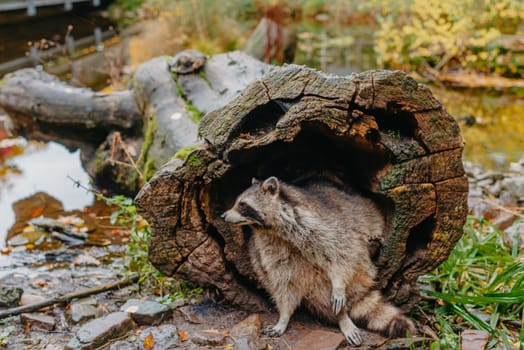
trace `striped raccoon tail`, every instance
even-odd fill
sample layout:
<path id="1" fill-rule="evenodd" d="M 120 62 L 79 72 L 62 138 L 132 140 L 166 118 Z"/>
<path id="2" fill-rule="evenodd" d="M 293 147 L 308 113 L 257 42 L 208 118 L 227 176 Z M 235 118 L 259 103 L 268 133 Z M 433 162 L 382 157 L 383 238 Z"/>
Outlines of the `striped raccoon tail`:
<path id="1" fill-rule="evenodd" d="M 414 324 L 409 318 L 404 315 L 400 309 L 387 302 L 379 291 L 374 290 L 359 300 L 354 302 L 349 313 L 351 318 L 356 324 L 373 332 L 377 332 L 386 337 L 396 338 L 399 337 L 409 337 L 415 335 L 415 328 Z"/>

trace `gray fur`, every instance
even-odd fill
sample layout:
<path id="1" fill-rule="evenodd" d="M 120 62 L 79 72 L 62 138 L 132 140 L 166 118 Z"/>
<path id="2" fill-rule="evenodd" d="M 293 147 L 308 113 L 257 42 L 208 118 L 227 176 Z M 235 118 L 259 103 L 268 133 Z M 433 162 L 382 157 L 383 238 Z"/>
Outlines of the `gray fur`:
<path id="1" fill-rule="evenodd" d="M 271 335 L 279 335 L 284 332 L 292 314 L 302 301 L 315 313 L 324 318 L 338 323 L 348 342 L 357 345 L 363 341 L 352 319 L 367 325 L 368 329 L 390 335 L 390 325 L 400 319 L 406 322 L 397 323 L 406 325 L 406 331 L 413 333 L 414 327 L 411 321 L 401 314 L 400 310 L 385 302 L 381 294 L 373 289 L 377 271 L 368 253 L 369 240 L 382 238 L 385 231 L 384 217 L 371 200 L 356 194 L 348 194 L 327 183 L 317 182 L 302 188 L 286 184 L 273 176 L 262 182 L 254 180 L 252 186 L 239 195 L 233 207 L 224 213 L 224 219 L 233 224 L 250 226 L 253 234 L 250 244 L 250 253 L 252 264 L 261 283 L 270 293 L 280 312 L 279 322 L 266 331 Z"/>

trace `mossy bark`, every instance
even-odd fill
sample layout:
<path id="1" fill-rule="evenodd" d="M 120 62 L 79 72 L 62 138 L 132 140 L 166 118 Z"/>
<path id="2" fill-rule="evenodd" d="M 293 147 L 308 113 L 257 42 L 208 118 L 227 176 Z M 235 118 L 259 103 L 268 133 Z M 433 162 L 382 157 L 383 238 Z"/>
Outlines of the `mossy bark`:
<path id="1" fill-rule="evenodd" d="M 376 200 L 389 221 L 389 228 L 372 256 L 380 271 L 378 282 L 388 296 L 397 303 L 411 303 L 417 299 L 416 278 L 433 269 L 445 259 L 461 235 L 467 209 L 467 183 L 461 161 L 463 144 L 458 125 L 426 88 L 405 74 L 397 71 L 372 71 L 347 77 L 330 76 L 304 67 L 290 65 L 274 70 L 250 85 L 235 99 L 227 105 L 207 114 L 201 121 L 199 132 L 204 141 L 183 160 L 174 159 L 163 166 L 140 192 L 135 200 L 140 212 L 153 227 L 149 258 L 157 268 L 165 274 L 182 276 L 197 284 L 215 287 L 229 301 L 250 308 L 264 308 L 264 296 L 258 289 L 248 255 L 249 232 L 227 224 L 219 216 L 230 207 L 239 193 L 249 186 L 252 177 L 263 178 L 274 175 L 288 182 L 297 182 L 306 177 L 330 174 Z"/>

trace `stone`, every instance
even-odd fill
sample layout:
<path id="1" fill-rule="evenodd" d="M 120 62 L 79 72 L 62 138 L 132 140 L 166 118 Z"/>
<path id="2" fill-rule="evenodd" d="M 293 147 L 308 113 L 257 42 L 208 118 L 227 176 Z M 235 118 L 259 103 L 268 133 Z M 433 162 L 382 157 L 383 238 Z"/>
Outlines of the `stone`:
<path id="1" fill-rule="evenodd" d="M 157 324 L 164 320 L 171 310 L 169 306 L 153 301 L 149 300 L 145 300 L 129 299 L 125 304 L 121 306 L 120 311 L 126 312 L 130 314 L 134 321 L 138 324 Z"/>
<path id="2" fill-rule="evenodd" d="M 230 333 L 231 338 L 235 340 L 234 349 L 237 350 L 251 350 L 256 349 L 256 340 L 260 330 L 261 326 L 261 322 L 259 314 L 253 314 L 242 321 L 236 324 L 231 328 Z"/>
<path id="3" fill-rule="evenodd" d="M 43 301 L 47 299 L 44 296 L 35 294 L 23 293 L 21 298 L 19 302 L 20 305 L 22 306 L 35 304 Z"/>
<path id="4" fill-rule="evenodd" d="M 23 289 L 16 287 L 4 286 L 0 286 L 0 307 L 8 307 L 17 306 L 21 298 L 23 293 Z"/>
<path id="5" fill-rule="evenodd" d="M 97 314 L 97 308 L 94 304 L 87 302 L 76 302 L 72 303 L 69 309 L 66 314 L 67 318 L 72 322 L 76 324 L 79 323 L 83 323 L 88 320 L 95 318 Z"/>
<path id="6" fill-rule="evenodd" d="M 509 242 L 511 245 L 515 244 L 514 240 L 517 240 L 517 242 L 519 249 L 524 249 L 524 221 L 517 221 L 512 225 L 505 230 L 506 237 Z"/>
<path id="7" fill-rule="evenodd" d="M 86 350 L 100 347 L 109 341 L 125 334 L 129 331 L 133 329 L 135 325 L 130 315 L 124 312 L 115 312 L 100 318 L 92 320 L 82 326 L 71 340 L 65 347 L 66 350 Z"/>
<path id="8" fill-rule="evenodd" d="M 517 198 L 524 197 L 524 175 L 519 176 L 509 177 L 503 179 L 502 182 L 502 188 L 508 190 L 512 194 L 514 198 Z"/>
<path id="9" fill-rule="evenodd" d="M 180 343 L 178 337 L 178 331 L 176 326 L 171 324 L 164 324 L 157 327 L 150 327 L 143 329 L 139 337 L 139 343 L 143 345 L 145 340 L 150 334 L 154 341 L 154 345 L 153 349 L 177 349 Z"/>
<path id="10" fill-rule="evenodd" d="M 198 331 L 191 335 L 191 341 L 196 344 L 206 346 L 216 346 L 223 345 L 225 341 L 225 334 L 217 330 L 204 330 L 202 331 Z"/>
<path id="11" fill-rule="evenodd" d="M 185 320 L 191 323 L 196 324 L 200 324 L 204 323 L 204 320 L 195 313 L 192 306 L 188 305 L 189 306 L 184 306 L 177 309 L 181 313 Z"/>
<path id="12" fill-rule="evenodd" d="M 461 350 L 480 350 L 484 349 L 489 339 L 489 333 L 485 331 L 481 330 L 473 330 L 467 329 L 469 330 L 464 330 L 461 334 Z"/>
<path id="13" fill-rule="evenodd" d="M 336 350 L 345 340 L 344 336 L 341 333 L 322 330 L 314 330 L 298 340 L 292 348 L 292 350 L 308 350 L 312 349 L 319 350 Z"/>
<path id="14" fill-rule="evenodd" d="M 33 327 L 42 329 L 47 330 L 53 330 L 56 325 L 56 321 L 54 317 L 41 313 L 24 313 L 20 315 L 20 320 L 22 325 L 28 325 L 32 328 Z"/>
<path id="15" fill-rule="evenodd" d="M 109 350 L 136 350 L 143 349 L 143 347 L 141 347 L 133 342 L 125 340 L 121 340 L 112 344 L 109 348 Z"/>

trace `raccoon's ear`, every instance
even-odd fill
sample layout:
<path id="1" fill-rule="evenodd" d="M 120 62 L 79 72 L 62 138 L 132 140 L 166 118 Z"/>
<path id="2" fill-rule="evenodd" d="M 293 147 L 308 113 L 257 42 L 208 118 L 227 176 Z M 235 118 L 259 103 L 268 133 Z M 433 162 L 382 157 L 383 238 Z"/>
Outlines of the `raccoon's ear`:
<path id="1" fill-rule="evenodd" d="M 251 184 L 254 185 L 259 184 L 260 182 L 260 180 L 259 180 L 254 177 L 253 177 L 251 181 Z"/>
<path id="2" fill-rule="evenodd" d="M 272 195 L 275 195 L 279 193 L 279 180 L 275 177 L 274 176 L 265 180 L 262 185 L 262 189 L 263 191 Z"/>

